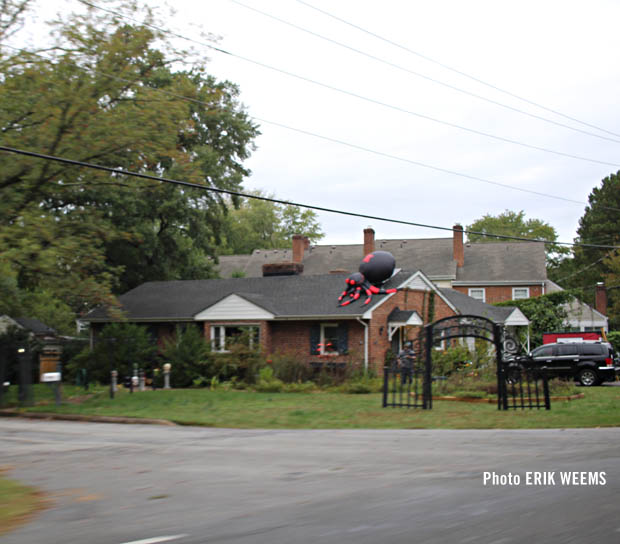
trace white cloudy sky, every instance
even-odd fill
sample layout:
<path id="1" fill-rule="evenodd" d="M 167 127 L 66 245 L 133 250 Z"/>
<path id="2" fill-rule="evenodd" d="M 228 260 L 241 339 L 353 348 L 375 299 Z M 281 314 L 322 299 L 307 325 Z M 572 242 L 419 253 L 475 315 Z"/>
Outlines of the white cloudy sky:
<path id="1" fill-rule="evenodd" d="M 449 227 L 458 222 L 465 225 L 487 213 L 496 215 L 507 209 L 525 211 L 528 217 L 543 219 L 556 228 L 562 241 L 572 241 L 591 189 L 610 173 L 620 171 L 620 35 L 617 31 L 620 3 L 613 0 L 522 0 L 518 2 L 491 0 L 382 0 L 303 0 L 314 6 L 404 47 L 397 47 L 329 17 L 296 0 L 238 0 L 244 4 L 401 67 L 387 65 L 294 28 L 228 0 L 175 0 L 176 15 L 166 20 L 167 28 L 201 42 L 200 31 L 220 35 L 218 46 L 238 56 L 228 56 L 203 47 L 214 76 L 238 83 L 241 89 L 241 99 L 250 115 L 263 120 L 255 154 L 247 163 L 252 172 L 244 187 L 259 188 L 287 200 L 413 222 Z M 445 232 L 323 213 L 318 214 L 326 236 L 322 243 L 360 243 L 363 227 L 373 226 L 379 238 L 414 238 L 450 236 Z M 409 73 L 414 72 L 511 107 L 593 134 L 586 134 L 521 114 Z M 433 63 L 421 55 L 592 126 L 588 126 L 517 99 Z M 277 127 L 266 120 L 405 159 L 397 160 Z M 324 88 L 255 64 L 261 63 L 391 106 L 389 107 Z M 494 139 L 433 121 L 422 116 L 563 154 L 590 159 L 581 160 Z M 581 202 L 577 204 L 477 181 L 413 163 Z"/>

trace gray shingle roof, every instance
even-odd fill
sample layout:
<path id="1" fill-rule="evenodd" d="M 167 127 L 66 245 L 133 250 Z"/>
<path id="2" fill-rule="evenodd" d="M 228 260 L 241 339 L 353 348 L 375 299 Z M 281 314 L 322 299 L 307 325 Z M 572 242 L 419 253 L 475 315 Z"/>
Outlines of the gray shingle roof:
<path id="1" fill-rule="evenodd" d="M 369 305 L 363 306 L 364 297 L 345 307 L 338 307 L 338 298 L 346 286 L 344 280 L 347 274 L 325 274 L 308 276 L 256 277 L 250 278 L 147 282 L 119 297 L 119 301 L 128 319 L 133 320 L 191 320 L 195 315 L 230 295 L 235 294 L 249 301 L 279 317 L 305 317 L 318 316 L 351 317 L 360 316 L 382 300 L 385 295 L 375 295 Z M 104 309 L 95 309 L 84 318 L 85 321 L 108 320 Z M 411 274 L 402 272 L 385 283 L 386 288 L 397 286 Z"/>
<path id="2" fill-rule="evenodd" d="M 510 315 L 514 311 L 515 307 L 497 307 L 484 303 L 456 290 L 447 288 L 438 289 L 444 297 L 449 300 L 452 305 L 463 315 L 475 315 L 485 317 L 498 323 L 503 323 Z"/>
<path id="3" fill-rule="evenodd" d="M 453 279 L 460 282 L 511 282 L 520 281 L 541 282 L 546 279 L 546 264 L 544 244 L 524 242 L 516 243 L 489 243 L 465 244 L 464 249 L 465 262 L 463 267 L 457 269 L 456 263 L 453 259 L 453 238 L 428 238 L 430 239 L 376 240 L 375 245 L 376 250 L 388 251 L 394 255 L 397 268 L 409 270 L 420 270 L 431 279 Z M 303 275 L 314 275 L 323 274 L 335 270 L 345 270 L 350 273 L 356 272 L 363 257 L 363 244 L 352 244 L 350 245 L 315 245 L 305 252 L 303 261 L 304 267 Z M 231 277 L 233 271 L 241 271 L 248 277 L 257 277 L 262 275 L 262 265 L 266 263 L 288 261 L 292 259 L 292 249 L 278 250 L 256 250 L 250 255 L 241 255 L 220 257 L 219 271 L 221 277 Z"/>

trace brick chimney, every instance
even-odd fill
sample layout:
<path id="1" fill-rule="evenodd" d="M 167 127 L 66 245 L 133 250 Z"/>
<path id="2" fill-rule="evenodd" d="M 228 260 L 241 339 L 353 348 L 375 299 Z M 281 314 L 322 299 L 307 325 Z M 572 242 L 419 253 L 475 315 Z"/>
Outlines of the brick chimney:
<path id="1" fill-rule="evenodd" d="M 595 309 L 604 315 L 607 315 L 607 293 L 605 285 L 603 282 L 599 282 L 596 284 L 595 305 Z"/>
<path id="2" fill-rule="evenodd" d="M 363 257 L 375 251 L 375 232 L 371 227 L 364 229 L 364 236 Z"/>
<path id="3" fill-rule="evenodd" d="M 453 228 L 453 260 L 457 262 L 457 267 L 461 268 L 464 264 L 464 256 L 463 233 L 463 227 L 459 224 L 455 224 Z"/>
<path id="4" fill-rule="evenodd" d="M 303 260 L 304 252 L 306 248 L 306 240 L 308 239 L 301 235 L 293 235 L 292 242 L 292 251 L 293 255 L 292 260 L 296 263 L 301 263 Z"/>

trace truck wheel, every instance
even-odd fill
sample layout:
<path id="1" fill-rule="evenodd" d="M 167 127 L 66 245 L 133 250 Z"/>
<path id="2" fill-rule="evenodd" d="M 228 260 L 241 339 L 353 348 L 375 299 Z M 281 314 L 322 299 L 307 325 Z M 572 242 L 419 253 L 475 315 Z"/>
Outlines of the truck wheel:
<path id="1" fill-rule="evenodd" d="M 597 373 L 593 370 L 588 368 L 586 369 L 582 369 L 578 374 L 578 379 L 582 386 L 593 386 L 599 384 L 599 379 Z"/>

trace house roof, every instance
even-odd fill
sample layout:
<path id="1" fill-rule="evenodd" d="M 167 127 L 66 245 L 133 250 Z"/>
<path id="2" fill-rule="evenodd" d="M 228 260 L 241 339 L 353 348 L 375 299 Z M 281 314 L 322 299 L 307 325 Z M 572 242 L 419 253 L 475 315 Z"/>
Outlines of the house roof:
<path id="1" fill-rule="evenodd" d="M 11 321 L 20 327 L 31 332 L 36 335 L 56 335 L 56 330 L 48 326 L 39 320 L 34 318 L 16 317 L 2 316 L 6 320 Z"/>
<path id="2" fill-rule="evenodd" d="M 431 238 L 422 239 L 375 240 L 375 249 L 390 252 L 395 258 L 398 267 L 408 270 L 420 270 L 432 280 L 449 279 L 459 282 L 511 282 L 543 282 L 546 278 L 546 263 L 544 245 L 536 242 L 502 243 L 464 243 L 464 266 L 458 269 L 453 258 L 453 238 Z M 303 257 L 304 275 L 317 275 L 336 270 L 357 272 L 363 255 L 363 244 L 344 245 L 315 245 L 306 250 Z M 221 256 L 218 268 L 221 277 L 231 277 L 234 272 L 240 272 L 247 277 L 257 277 L 262 275 L 262 264 L 292 261 L 292 249 L 273 250 L 256 250 L 250 255 Z"/>
<path id="3" fill-rule="evenodd" d="M 608 317 L 575 297 L 573 300 L 562 305 L 567 314 L 567 318 L 571 326 L 578 327 L 606 327 L 608 323 Z M 562 287 L 550 280 L 547 280 L 545 292 L 549 293 L 563 291 Z"/>
<path id="4" fill-rule="evenodd" d="M 196 315 L 233 294 L 273 314 L 275 318 L 305 318 L 331 316 L 350 318 L 360 317 L 384 300 L 385 295 L 374 295 L 370 305 L 363 306 L 364 295 L 355 302 L 340 308 L 337 299 L 344 290 L 346 274 L 324 274 L 309 276 L 251 277 L 247 278 L 147 282 L 119 297 L 119 301 L 128 319 L 147 321 L 172 320 L 193 320 Z M 92 311 L 85 317 L 84 321 L 109 321 L 104 309 L 100 308 Z M 399 286 L 411 273 L 399 272 L 384 284 L 387 288 Z"/>
<path id="5" fill-rule="evenodd" d="M 439 290 L 445 298 L 449 300 L 454 307 L 463 315 L 475 315 L 485 317 L 495 322 L 502 324 L 509 325 L 511 318 L 519 324 L 526 324 L 527 320 L 519 310 L 515 307 L 502 307 L 492 306 L 453 289 L 445 288 L 440 288 Z"/>

